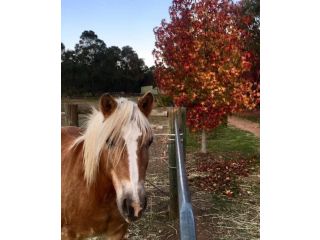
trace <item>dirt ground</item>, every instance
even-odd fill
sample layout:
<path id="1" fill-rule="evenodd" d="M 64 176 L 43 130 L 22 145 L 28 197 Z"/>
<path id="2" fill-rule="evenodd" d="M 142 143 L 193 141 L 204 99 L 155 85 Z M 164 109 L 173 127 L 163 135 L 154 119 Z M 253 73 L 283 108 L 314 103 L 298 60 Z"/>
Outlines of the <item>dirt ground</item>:
<path id="1" fill-rule="evenodd" d="M 197 230 L 197 239 L 202 240 L 213 239 L 211 240 L 224 239 L 259 239 L 260 216 L 259 166 L 255 165 L 251 170 L 251 174 L 247 177 L 239 178 L 239 194 L 234 198 L 229 198 L 222 194 L 215 194 L 211 192 L 201 190 L 197 187 L 190 184 L 191 198 L 195 216 Z M 129 231 L 129 239 L 135 240 L 150 239 L 179 239 L 179 227 L 178 220 L 170 220 L 168 208 L 169 200 L 169 182 L 168 171 L 167 136 L 157 135 L 160 134 L 168 133 L 168 119 L 165 117 L 152 117 L 150 121 L 153 127 L 155 135 L 153 143 L 150 150 L 150 160 L 147 173 L 146 182 L 146 190 L 148 194 L 148 206 L 142 218 L 138 221 L 130 226 Z M 198 173 L 193 170 L 200 153 L 193 153 L 187 152 L 187 157 L 186 162 L 189 179 Z"/>
<path id="2" fill-rule="evenodd" d="M 236 127 L 245 131 L 248 131 L 252 133 L 257 137 L 260 137 L 260 125 L 259 123 L 255 123 L 251 121 L 239 117 L 233 116 L 229 116 L 228 119 L 228 124 Z"/>
<path id="3" fill-rule="evenodd" d="M 239 177 L 238 181 L 239 185 L 239 194 L 235 197 L 230 198 L 224 195 L 206 191 L 194 185 L 190 179 L 198 174 L 203 174 L 196 171 L 196 164 L 200 157 L 203 161 L 203 156 L 196 152 L 187 152 L 186 162 L 187 172 L 189 179 L 191 198 L 196 222 L 197 240 L 242 239 L 259 239 L 260 219 L 260 186 L 259 165 L 253 165 L 249 176 L 245 177 Z M 163 239 L 174 240 L 179 239 L 179 225 L 178 220 L 169 220 L 169 188 L 168 165 L 168 157 L 167 148 L 168 136 L 162 135 L 168 133 L 169 129 L 167 117 L 158 117 L 150 117 L 150 122 L 154 131 L 154 142 L 151 146 L 150 151 L 150 160 L 147 172 L 146 183 L 146 191 L 148 195 L 148 206 L 142 218 L 138 221 L 132 224 L 129 229 L 129 240 L 151 240 Z M 252 132 L 259 137 L 259 125 L 237 117 L 231 117 L 228 124 Z M 80 116 L 80 124 L 83 124 L 84 116 Z M 211 160 L 217 156 L 208 156 L 204 158 L 211 158 Z M 64 116 L 62 115 L 62 125 L 64 125 Z"/>

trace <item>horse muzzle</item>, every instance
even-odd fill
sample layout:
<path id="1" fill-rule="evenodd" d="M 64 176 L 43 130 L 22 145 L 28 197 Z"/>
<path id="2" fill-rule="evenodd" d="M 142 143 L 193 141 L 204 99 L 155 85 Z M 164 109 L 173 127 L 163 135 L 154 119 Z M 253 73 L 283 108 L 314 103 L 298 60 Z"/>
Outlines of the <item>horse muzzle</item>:
<path id="1" fill-rule="evenodd" d="M 126 220 L 130 222 L 135 221 L 141 217 L 144 210 L 146 209 L 147 205 L 147 199 L 145 196 L 143 199 L 138 202 L 134 201 L 130 198 L 124 198 L 122 202 L 122 211 Z"/>

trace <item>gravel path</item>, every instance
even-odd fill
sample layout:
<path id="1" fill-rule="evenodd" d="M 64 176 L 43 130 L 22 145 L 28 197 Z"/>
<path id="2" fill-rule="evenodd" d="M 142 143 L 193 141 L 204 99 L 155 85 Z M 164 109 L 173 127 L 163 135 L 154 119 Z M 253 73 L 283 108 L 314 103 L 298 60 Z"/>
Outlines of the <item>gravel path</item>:
<path id="1" fill-rule="evenodd" d="M 251 121 L 241 118 L 233 116 L 229 116 L 228 119 L 228 124 L 240 129 L 246 131 L 253 133 L 256 137 L 260 137 L 260 125 L 259 123 L 255 123 Z"/>

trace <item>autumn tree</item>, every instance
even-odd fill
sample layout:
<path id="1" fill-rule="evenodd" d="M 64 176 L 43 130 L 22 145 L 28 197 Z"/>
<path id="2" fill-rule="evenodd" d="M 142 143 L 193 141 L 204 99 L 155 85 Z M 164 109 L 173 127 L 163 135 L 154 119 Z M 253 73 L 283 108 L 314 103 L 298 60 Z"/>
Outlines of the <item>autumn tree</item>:
<path id="1" fill-rule="evenodd" d="M 259 107 L 260 99 L 260 94 L 259 96 L 260 88 L 260 0 L 242 0 L 238 2 L 237 1 L 237 5 L 239 13 L 238 24 L 240 28 L 248 32 L 248 34 L 245 43 L 245 50 L 251 53 L 250 62 L 252 65 L 251 69 L 244 74 L 243 77 L 252 82 L 253 91 L 256 91 L 257 94 L 254 95 L 255 99 Z"/>
<path id="2" fill-rule="evenodd" d="M 192 131 L 202 131 L 202 152 L 206 152 L 206 132 L 210 131 L 216 127 L 231 113 L 243 108 L 252 109 L 256 104 L 254 96 L 256 92 L 252 89 L 252 82 L 243 77 L 245 73 L 251 70 L 252 64 L 250 60 L 252 53 L 245 48 L 245 42 L 249 35 L 247 31 L 239 26 L 238 22 L 240 12 L 238 7 L 231 1 L 225 0 L 173 0 L 172 5 L 169 9 L 170 21 L 162 20 L 161 25 L 154 29 L 156 40 L 154 54 L 156 67 L 155 72 L 156 81 L 161 91 L 172 97 L 176 106 L 187 106 L 187 124 Z"/>

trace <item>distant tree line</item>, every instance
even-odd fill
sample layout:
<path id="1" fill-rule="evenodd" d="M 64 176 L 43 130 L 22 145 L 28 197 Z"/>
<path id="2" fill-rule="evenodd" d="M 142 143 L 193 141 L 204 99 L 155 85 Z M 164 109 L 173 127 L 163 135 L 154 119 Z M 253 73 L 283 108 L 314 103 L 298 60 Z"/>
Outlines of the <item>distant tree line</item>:
<path id="1" fill-rule="evenodd" d="M 148 68 L 144 62 L 130 46 L 125 46 L 121 49 L 116 46 L 107 47 L 103 40 L 99 39 L 97 35 L 92 31 L 84 31 L 80 37 L 79 43 L 76 44 L 74 50 L 67 50 L 62 42 L 61 45 L 61 77 L 62 95 L 67 96 L 81 95 L 94 96 L 104 92 L 117 92 L 136 93 L 140 92 L 141 86 L 154 85 L 154 80 L 153 75 L 154 67 Z"/>

